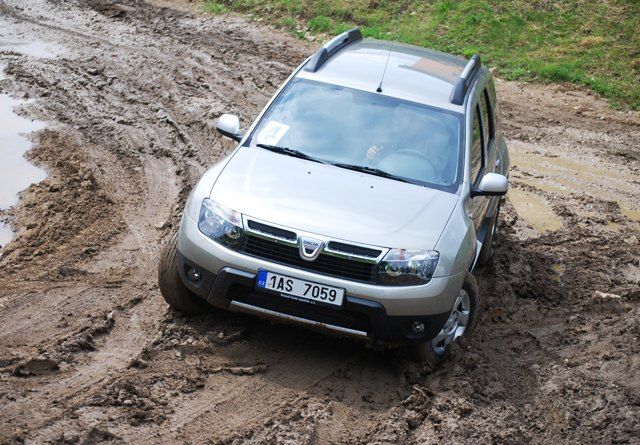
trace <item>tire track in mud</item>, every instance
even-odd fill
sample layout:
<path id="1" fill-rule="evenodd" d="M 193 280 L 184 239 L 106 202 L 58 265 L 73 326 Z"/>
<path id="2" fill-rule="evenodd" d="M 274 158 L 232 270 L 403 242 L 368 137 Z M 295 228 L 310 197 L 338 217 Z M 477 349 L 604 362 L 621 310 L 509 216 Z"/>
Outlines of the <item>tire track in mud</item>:
<path id="1" fill-rule="evenodd" d="M 129 366 L 132 361 L 148 346 L 159 328 L 160 321 L 166 312 L 166 308 L 159 306 L 155 300 L 138 296 L 145 294 L 155 281 L 155 270 L 138 266 L 157 254 L 159 242 L 155 223 L 159 218 L 162 223 L 170 220 L 174 210 L 174 203 L 179 197 L 173 165 L 167 159 L 143 158 L 140 177 L 130 183 L 120 183 L 111 196 L 125 203 L 123 209 L 128 233 L 120 241 L 101 252 L 87 268 L 87 272 L 99 275 L 101 271 L 126 268 L 135 272 L 122 274 L 130 283 L 123 291 L 135 294 L 134 299 L 140 299 L 139 303 L 135 301 L 131 309 L 116 310 L 114 326 L 108 330 L 106 338 L 95 346 L 95 350 L 82 357 L 65 378 L 59 381 L 44 382 L 37 389 L 44 394 L 40 403 L 73 405 L 89 391 Z M 44 428 L 45 436 L 54 427 L 56 421 L 67 413 L 63 411 L 53 416 L 49 411 L 41 418 L 28 407 L 26 411 L 20 406 L 13 408 L 10 403 L 7 409 L 16 411 L 20 417 L 29 418 L 30 427 L 38 429 Z M 90 309 L 93 301 L 102 297 L 105 292 L 85 287 L 69 299 L 74 303 L 86 306 Z M 121 166 L 116 163 L 107 166 L 106 176 L 123 177 Z M 73 305 L 63 311 L 70 316 L 83 311 L 81 307 Z M 56 293 L 52 299 L 51 310 L 55 310 L 56 303 L 66 297 Z M 44 339 L 48 332 L 46 320 L 43 326 L 39 326 Z M 58 346 L 64 351 L 70 345 L 63 343 Z M 118 289 L 122 289 L 117 278 L 114 283 Z M 31 341 L 35 340 L 30 330 Z M 35 436 L 36 443 L 41 440 Z M 37 314 L 37 307 L 32 307 Z"/>
<path id="2" fill-rule="evenodd" d="M 640 384 L 637 340 L 640 326 L 638 191 L 640 119 L 637 113 L 617 112 L 586 94 L 561 87 L 498 83 L 504 127 L 512 153 L 514 194 L 505 203 L 495 261 L 477 274 L 487 308 L 475 337 L 464 352 L 457 348 L 441 369 L 427 370 L 359 345 L 228 313 L 187 319 L 167 309 L 156 288 L 155 269 L 160 245 L 176 226 L 185 197 L 201 173 L 231 148 L 215 134 L 212 119 L 227 111 L 237 113 L 246 126 L 293 67 L 313 49 L 238 16 L 207 16 L 136 1 L 0 1 L 0 25 L 8 38 L 53 42 L 66 48 L 62 57 L 41 60 L 12 51 L 0 51 L 8 79 L 0 82 L 0 88 L 38 99 L 26 112 L 51 124 L 38 136 L 31 157 L 49 169 L 49 179 L 25 192 L 21 206 L 10 211 L 19 235 L 0 260 L 0 366 L 1 442 L 106 442 L 269 443 L 345 443 L 532 442 L 632 440 L 639 435 Z M 61 369 L 27 377 L 10 375 L 15 369 L 35 357 L 51 358 Z M 542 210 L 562 221 L 558 231 L 535 226 L 531 218 Z M 219 369 L 258 366 L 254 375 L 234 375 Z M 606 173 L 615 170 L 615 180 L 607 182 Z"/>
<path id="3" fill-rule="evenodd" d="M 300 338 L 292 332 L 279 333 L 266 342 L 261 340 L 262 332 L 251 333 L 247 338 L 251 345 L 232 345 L 216 351 L 217 360 L 221 358 L 246 365 L 246 359 L 250 358 L 265 367 L 266 371 L 250 376 L 236 376 L 211 372 L 211 366 L 204 371 L 206 392 L 198 392 L 192 397 L 179 398 L 175 404 L 175 413 L 170 422 L 169 441 L 178 441 L 185 437 L 197 442 L 205 442 L 213 436 L 215 442 L 228 443 L 253 431 L 259 433 L 263 426 L 277 422 L 278 418 L 303 409 L 318 396 L 322 402 L 323 409 L 332 404 L 330 395 L 325 394 L 337 391 L 338 386 L 331 383 L 338 379 L 353 383 L 339 376 L 364 363 L 373 368 L 364 373 L 375 377 L 359 383 L 358 388 L 348 388 L 346 392 L 360 395 L 355 399 L 370 396 L 379 390 L 393 388 L 403 384 L 390 365 L 387 370 L 377 362 L 377 355 L 363 351 L 359 345 L 338 345 L 330 339 L 333 354 L 324 354 L 325 360 L 316 360 L 319 351 L 327 351 L 326 339 L 305 333 Z M 123 432 L 123 438 L 141 443 L 154 443 L 157 439 L 158 430 L 151 425 Z M 391 406 L 401 400 L 400 391 L 389 391 L 382 403 Z M 354 425 L 353 429 L 362 429 L 362 425 Z M 258 326 L 257 330 L 262 331 L 266 326 Z"/>
<path id="4" fill-rule="evenodd" d="M 83 56 L 74 54 L 71 60 L 60 60 L 62 73 L 57 73 L 63 82 L 70 84 L 64 75 L 77 80 L 76 88 L 63 85 L 58 95 L 64 98 L 64 105 L 72 109 L 52 109 L 55 119 L 68 122 L 74 122 L 85 138 L 104 145 L 107 151 L 95 150 L 91 153 L 100 167 L 105 191 L 122 216 L 123 233 L 112 247 L 100 248 L 93 260 L 85 265 L 90 274 L 108 276 L 107 281 L 115 280 L 115 288 L 127 292 L 146 286 L 149 278 L 155 285 L 155 269 L 143 266 L 150 262 L 154 264 L 160 238 L 176 220 L 175 216 L 178 212 L 178 195 L 163 186 L 162 178 L 168 176 L 172 182 L 176 172 L 185 176 L 180 186 L 182 198 L 188 192 L 187 187 L 212 160 L 196 159 L 210 147 L 198 140 L 203 149 L 194 154 L 195 143 L 188 125 L 183 124 L 187 113 L 190 125 L 206 126 L 207 112 L 205 108 L 201 123 L 190 110 L 185 111 L 174 107 L 173 96 L 184 96 L 179 89 L 200 87 L 201 75 L 213 79 L 220 70 L 220 64 L 216 67 L 206 66 L 206 58 L 187 58 L 189 71 L 176 73 L 179 78 L 187 75 L 186 81 L 175 83 L 162 74 L 159 78 L 161 91 L 154 85 L 150 85 L 156 100 L 151 119 L 154 125 L 149 129 L 125 128 L 126 132 L 109 122 L 113 113 L 138 100 L 137 96 L 121 98 L 126 92 L 116 88 L 116 96 L 100 94 L 106 83 L 100 79 L 94 89 L 91 80 L 83 71 L 98 72 L 98 78 L 104 70 L 103 62 L 90 57 L 88 70 L 82 63 Z M 62 397 L 70 387 L 82 394 L 97 384 L 114 379 L 109 374 L 118 371 L 142 351 L 153 336 L 141 333 L 139 324 L 132 321 L 139 317 L 149 319 L 152 329 L 158 330 L 157 322 L 167 309 L 161 304 L 150 304 L 147 299 L 127 314 L 123 313 L 124 320 L 116 324 L 105 341 L 97 347 L 97 351 L 82 357 L 70 376 L 53 384 L 53 388 L 44 387 L 49 400 L 66 399 L 64 405 L 73 406 L 77 397 L 73 394 Z M 114 42 L 112 37 L 102 37 L 51 24 L 39 19 L 29 19 L 25 22 L 86 40 L 99 41 L 121 50 L 143 52 L 143 63 L 150 57 L 166 67 L 172 67 L 174 60 L 162 51 L 140 47 Z M 134 149 L 147 145 L 144 139 L 149 137 L 154 155 L 150 156 L 140 150 L 144 162 L 136 163 L 138 155 L 116 146 L 114 135 L 121 135 L 130 140 Z M 129 75 L 133 87 L 129 91 L 149 91 L 149 82 Z M 41 431 L 45 436 L 35 435 L 35 440 L 44 439 L 55 430 L 55 417 L 47 422 L 52 426 Z M 125 112 L 124 118 L 113 118 L 116 124 L 130 124 L 136 117 Z M 77 115 L 69 118 L 75 109 L 89 111 L 89 120 Z M 101 98 L 103 103 L 97 110 L 91 110 L 93 98 Z M 226 81 L 229 90 L 244 95 L 241 88 Z M 30 423 L 32 428 L 40 429 L 36 414 L 31 416 Z M 69 420 L 63 411 L 60 424 L 68 426 Z M 131 199 L 142 189 L 147 189 L 146 196 Z M 82 291 L 76 294 L 78 303 L 88 296 Z M 148 99 L 142 96 L 140 107 L 148 106 Z M 56 8 L 46 2 L 39 2 L 41 7 Z M 223 67 L 224 76 L 236 69 Z M 70 52 L 77 52 L 77 45 L 70 43 Z M 48 40 L 46 33 L 39 29 L 36 33 Z M 12 14 L 20 22 L 25 14 Z M 117 75 L 106 80 L 111 87 Z M 12 73 L 19 78 L 27 72 Z M 53 300 L 65 297 L 60 294 L 55 294 Z M 198 78 L 198 82 L 188 81 L 189 77 Z M 16 66 L 10 62 L 9 72 Z M 78 311 L 79 307 L 71 307 L 70 311 Z M 281 67 L 283 74 L 289 68 Z M 126 265 L 133 269 L 125 271 Z"/>
<path id="5" fill-rule="evenodd" d="M 149 341 L 149 337 L 156 331 L 159 317 L 157 305 L 152 300 L 148 300 L 128 311 L 115 314 L 115 326 L 100 344 L 96 345 L 96 350 L 87 354 L 82 363 L 77 365 L 60 380 L 42 379 L 37 390 L 41 394 L 39 403 L 43 404 L 48 407 L 62 405 L 63 410 L 59 412 L 33 410 L 33 407 L 16 402 L 9 403 L 4 407 L 20 419 L 28 419 L 29 428 L 37 430 L 43 429 L 47 433 L 47 428 L 68 414 L 66 407 L 71 406 L 79 399 L 84 399 L 85 394 L 127 367 L 130 363 L 144 348 Z M 35 442 L 46 441 L 50 439 L 45 433 L 44 437 L 33 437 Z"/>

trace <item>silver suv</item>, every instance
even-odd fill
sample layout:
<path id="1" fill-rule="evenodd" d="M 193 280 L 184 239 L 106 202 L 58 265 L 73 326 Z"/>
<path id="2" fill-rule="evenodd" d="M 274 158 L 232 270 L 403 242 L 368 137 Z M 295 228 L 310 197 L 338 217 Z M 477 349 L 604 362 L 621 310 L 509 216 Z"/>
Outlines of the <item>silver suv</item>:
<path id="1" fill-rule="evenodd" d="M 472 333 L 481 306 L 473 271 L 476 265 L 491 258 L 501 196 L 508 191 L 509 156 L 500 129 L 499 107 L 491 74 L 475 55 L 469 60 L 414 46 L 362 38 L 356 28 L 337 36 L 302 63 L 290 76 L 247 131 L 240 134 L 238 116 L 224 114 L 217 121 L 218 132 L 239 142 L 236 150 L 205 173 L 189 196 L 179 229 L 163 251 L 159 269 L 160 290 L 169 304 L 182 312 L 194 314 L 218 308 L 389 344 L 414 345 L 410 348 L 426 358 L 441 358 L 451 343 Z"/>

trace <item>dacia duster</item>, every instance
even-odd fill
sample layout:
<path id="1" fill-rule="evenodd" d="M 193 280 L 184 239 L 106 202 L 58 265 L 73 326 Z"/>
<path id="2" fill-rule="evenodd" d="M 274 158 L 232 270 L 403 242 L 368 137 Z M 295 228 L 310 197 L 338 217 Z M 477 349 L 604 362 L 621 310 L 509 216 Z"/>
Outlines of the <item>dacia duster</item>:
<path id="1" fill-rule="evenodd" d="M 509 154 L 501 134 L 499 106 L 491 73 L 475 54 L 470 60 L 411 45 L 362 38 L 357 28 L 337 36 L 302 63 L 288 78 L 247 131 L 241 134 L 238 116 L 224 114 L 217 121 L 217 131 L 239 143 L 234 151 L 204 174 L 188 198 L 179 230 L 163 250 L 159 268 L 159 286 L 165 300 L 179 311 L 194 314 L 217 308 L 388 344 L 409 345 L 423 357 L 439 359 L 454 341 L 471 335 L 480 311 L 480 297 L 473 273 L 475 266 L 491 258 L 501 196 L 508 191 Z"/>

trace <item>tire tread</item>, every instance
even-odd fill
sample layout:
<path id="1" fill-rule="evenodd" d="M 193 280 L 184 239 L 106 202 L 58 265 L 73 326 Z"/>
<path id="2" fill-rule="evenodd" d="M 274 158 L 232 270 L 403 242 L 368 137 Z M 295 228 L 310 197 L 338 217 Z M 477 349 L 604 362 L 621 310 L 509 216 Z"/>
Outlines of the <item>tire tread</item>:
<path id="1" fill-rule="evenodd" d="M 430 341 L 422 343 L 413 345 L 408 345 L 401 348 L 401 354 L 408 359 L 412 361 L 418 362 L 432 369 L 437 369 L 450 353 L 450 347 L 441 355 L 436 354 L 431 345 Z M 464 348 L 468 339 L 473 333 L 476 327 L 482 308 L 477 281 L 471 272 L 467 272 L 463 286 L 470 295 L 472 303 L 475 307 L 471 314 L 470 321 L 464 334 L 457 342 Z"/>
<path id="2" fill-rule="evenodd" d="M 191 315 L 197 315 L 211 312 L 212 308 L 209 304 L 194 294 L 183 284 L 179 274 L 177 259 L 178 249 L 177 251 L 178 232 L 176 231 L 169 239 L 167 243 L 162 250 L 158 268 L 158 281 L 160 290 L 163 297 L 168 304 L 179 311 Z"/>

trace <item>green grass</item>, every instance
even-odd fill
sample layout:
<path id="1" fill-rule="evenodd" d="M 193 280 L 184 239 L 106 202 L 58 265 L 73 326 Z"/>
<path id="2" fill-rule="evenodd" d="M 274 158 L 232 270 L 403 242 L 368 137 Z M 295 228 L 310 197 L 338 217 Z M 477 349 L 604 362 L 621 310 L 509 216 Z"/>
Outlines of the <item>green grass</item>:
<path id="1" fill-rule="evenodd" d="M 490 1 L 458 0 L 352 0 L 220 0 L 205 2 L 205 9 L 213 13 L 236 11 L 261 17 L 299 37 L 304 37 L 305 33 L 297 28 L 301 26 L 312 34 L 335 34 L 358 25 L 365 36 L 402 41 L 467 56 L 479 51 L 485 63 L 497 68 L 498 75 L 505 79 L 550 82 L 569 82 L 586 86 L 609 99 L 613 106 L 619 108 L 640 109 L 640 1 L 636 0 L 494 0 Z"/>
<path id="2" fill-rule="evenodd" d="M 220 14 L 228 11 L 227 7 L 222 3 L 214 1 L 205 1 L 204 6 L 204 10 L 207 12 L 214 14 Z"/>

